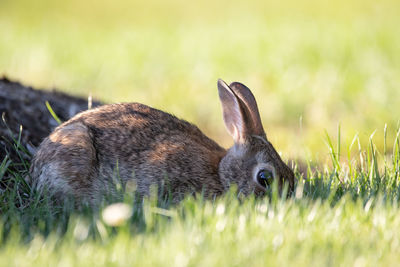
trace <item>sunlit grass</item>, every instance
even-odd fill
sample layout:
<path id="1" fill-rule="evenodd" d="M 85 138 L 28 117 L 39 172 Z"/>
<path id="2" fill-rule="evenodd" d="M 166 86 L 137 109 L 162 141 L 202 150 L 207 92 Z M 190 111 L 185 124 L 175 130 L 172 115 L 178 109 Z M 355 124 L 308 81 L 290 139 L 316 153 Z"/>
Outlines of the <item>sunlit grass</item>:
<path id="1" fill-rule="evenodd" d="M 327 266 L 395 266 L 400 260 L 400 212 L 398 207 L 400 196 L 399 86 L 400 82 L 400 2 L 395 0 L 373 1 L 219 1 L 184 2 L 180 0 L 160 1 L 95 1 L 5 0 L 0 2 L 0 73 L 38 88 L 56 87 L 71 93 L 98 98 L 108 102 L 137 101 L 168 111 L 198 124 L 202 130 L 226 146 L 232 142 L 224 130 L 216 88 L 216 78 L 241 81 L 250 87 L 256 96 L 268 137 L 286 159 L 298 157 L 300 164 L 295 166 L 297 181 L 295 192 L 289 199 L 281 198 L 274 192 L 262 199 L 237 197 L 234 190 L 222 198 L 213 201 L 190 198 L 175 206 L 154 196 L 142 201 L 135 199 L 131 188 L 117 199 L 111 199 L 98 210 L 85 207 L 75 211 L 70 203 L 57 207 L 49 207 L 49 199 L 31 191 L 24 179 L 29 169 L 29 162 L 24 160 L 29 152 L 14 139 L 14 148 L 19 151 L 21 162 L 12 162 L 7 156 L 0 164 L 0 265 L 67 266 L 135 265 L 144 266 Z M 118 206 L 106 207 L 113 202 L 124 202 Z M 116 220 L 108 220 L 109 210 Z"/>
<path id="2" fill-rule="evenodd" d="M 134 234 L 135 222 L 121 228 L 111 228 L 98 219 L 95 224 L 89 220 L 72 217 L 66 234 L 61 237 L 56 232 L 45 238 L 38 234 L 27 244 L 21 245 L 18 239 L 19 233 L 12 232 L 10 240 L 0 251 L 2 266 L 18 265 L 51 266 L 57 265 L 78 266 L 138 265 L 143 266 L 244 266 L 263 266 L 267 264 L 271 266 L 294 265 L 298 266 L 325 265 L 337 266 L 342 265 L 350 266 L 360 264 L 361 266 L 396 265 L 399 259 L 399 226 L 398 206 L 385 204 L 381 199 L 374 199 L 367 202 L 354 201 L 346 196 L 333 206 L 328 202 L 317 201 L 313 203 L 306 199 L 294 200 L 274 203 L 247 201 L 241 204 L 233 198 L 219 201 L 213 205 L 206 203 L 202 205 L 192 200 L 185 201 L 176 211 L 176 216 L 168 217 L 149 211 L 146 223 L 149 221 L 157 225 L 147 225 L 143 232 Z M 222 212 L 218 212 L 221 207 L 225 208 Z"/>
<path id="3" fill-rule="evenodd" d="M 89 1 L 41 1 L 3 1 L 0 10 L 0 72 L 29 85 L 47 88 L 55 87 L 82 96 L 92 95 L 108 102 L 127 101 L 138 101 L 166 110 L 200 125 L 203 130 L 226 146 L 232 143 L 224 129 L 216 88 L 216 78 L 242 81 L 253 90 L 259 102 L 262 117 L 271 141 L 288 157 L 319 160 L 328 158 L 324 150 L 322 137 L 325 129 L 332 133 L 341 122 L 343 142 L 350 143 L 354 135 L 358 133 L 362 143 L 367 143 L 370 133 L 387 125 L 392 130 L 397 127 L 400 95 L 398 88 L 400 73 L 400 33 L 398 28 L 400 5 L 398 1 L 315 1 L 311 0 L 278 2 L 262 1 L 204 1 L 196 3 L 180 1 L 96 1 L 96 5 Z M 383 148 L 382 138 L 378 138 L 377 145 Z"/>
<path id="4" fill-rule="evenodd" d="M 288 198 L 281 196 L 274 190 L 265 197 L 256 199 L 252 196 L 244 199 L 234 188 L 224 196 L 211 201 L 196 197 L 188 197 L 179 205 L 171 205 L 168 199 L 157 199 L 155 192 L 143 200 L 134 196 L 135 187 L 127 185 L 125 193 L 123 187 L 119 189 L 122 195 L 103 203 L 101 209 L 94 209 L 84 206 L 75 210 L 69 201 L 61 205 L 51 206 L 48 198 L 32 191 L 22 178 L 27 171 L 12 173 L 13 162 L 0 164 L 0 174 L 8 174 L 10 187 L 0 195 L 0 264 L 4 266 L 18 265 L 49 266 L 59 265 L 78 266 L 138 265 L 143 266 L 244 266 L 258 266 L 267 264 L 273 266 L 291 265 L 302 266 L 318 265 L 343 266 L 393 266 L 400 260 L 400 236 L 397 230 L 400 226 L 399 204 L 400 196 L 400 128 L 394 143 L 387 143 L 392 152 L 378 151 L 372 139 L 367 147 L 359 147 L 358 155 L 354 156 L 339 142 L 335 143 L 328 134 L 325 139 L 332 162 L 321 169 L 310 168 L 302 175 L 295 166 L 297 183 L 293 194 Z M 339 149 L 350 154 L 348 159 L 340 158 L 337 153 Z M 356 137 L 353 144 L 359 143 Z M 121 203 L 108 205 L 116 201 Z"/>

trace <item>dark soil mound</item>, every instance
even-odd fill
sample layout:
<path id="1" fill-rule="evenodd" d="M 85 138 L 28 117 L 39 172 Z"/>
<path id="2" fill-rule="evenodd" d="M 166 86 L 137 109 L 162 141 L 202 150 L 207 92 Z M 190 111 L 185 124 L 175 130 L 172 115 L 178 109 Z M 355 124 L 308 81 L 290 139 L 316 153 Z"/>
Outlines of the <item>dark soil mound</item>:
<path id="1" fill-rule="evenodd" d="M 6 156 L 14 163 L 30 160 L 31 154 L 40 143 L 58 124 L 51 114 L 46 106 L 47 100 L 57 116 L 63 121 L 67 120 L 79 112 L 88 109 L 88 100 L 83 98 L 76 97 L 65 94 L 55 90 L 50 91 L 38 90 L 24 86 L 17 82 L 13 82 L 3 77 L 0 81 L 0 114 L 2 118 L 0 122 L 0 165 Z M 102 103 L 94 101 L 92 105 L 97 106 Z M 18 149 L 15 140 L 20 140 L 20 145 Z"/>

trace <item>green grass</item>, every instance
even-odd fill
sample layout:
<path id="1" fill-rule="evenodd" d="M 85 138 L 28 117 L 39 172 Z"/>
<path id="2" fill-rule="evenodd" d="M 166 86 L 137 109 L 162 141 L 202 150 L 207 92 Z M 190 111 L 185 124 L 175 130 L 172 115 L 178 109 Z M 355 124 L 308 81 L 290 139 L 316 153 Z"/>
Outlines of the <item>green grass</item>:
<path id="1" fill-rule="evenodd" d="M 133 192 L 121 194 L 121 199 L 108 201 L 99 211 L 86 208 L 75 210 L 69 205 L 50 207 L 47 199 L 32 192 L 24 179 L 30 164 L 24 158 L 28 152 L 14 140 L 21 157 L 21 162 L 12 162 L 6 157 L 0 164 L 0 266 L 70 266 L 74 265 L 203 266 L 396 266 L 400 260 L 400 180 L 399 109 L 400 89 L 400 2 L 396 0 L 280 1 L 194 1 L 170 0 L 139 1 L 135 0 L 99 1 L 3 0 L 0 4 L 0 74 L 40 88 L 56 87 L 70 93 L 97 98 L 108 102 L 137 101 L 168 111 L 197 124 L 210 136 L 227 147 L 232 142 L 224 130 L 216 88 L 216 78 L 240 81 L 248 85 L 256 96 L 268 137 L 286 159 L 299 159 L 300 165 L 296 172 L 298 180 L 295 195 L 283 200 L 273 192 L 262 199 L 239 199 L 233 191 L 216 201 L 188 198 L 175 206 L 154 196 L 142 202 L 133 199 Z M 133 215 L 120 227 L 110 227 L 102 217 L 102 209 L 113 201 L 123 201 L 130 206 Z M 298 169 L 307 171 L 302 176 Z"/>
<path id="2" fill-rule="evenodd" d="M 60 236 L 61 226 L 45 238 L 37 233 L 28 244 L 21 245 L 20 235 L 14 231 L 10 234 L 9 241 L 0 251 L 2 266 L 22 265 L 45 266 L 63 265 L 84 266 L 123 265 L 152 266 L 263 266 L 267 265 L 274 266 L 290 265 L 303 266 L 315 265 L 324 266 L 348 266 L 360 264 L 364 266 L 395 266 L 399 260 L 399 231 L 400 221 L 398 217 L 399 210 L 397 205 L 387 204 L 380 199 L 372 200 L 365 203 L 345 197 L 333 206 L 328 202 L 310 201 L 305 198 L 269 204 L 266 200 L 256 202 L 249 200 L 241 204 L 234 198 L 219 201 L 213 206 L 208 202 L 204 204 L 189 199 L 176 209 L 172 218 L 157 214 L 148 209 L 145 228 L 141 230 L 137 219 L 118 229 L 111 229 L 95 218 L 86 219 L 76 215 L 71 217 L 66 233 Z"/>
<path id="3" fill-rule="evenodd" d="M 154 194 L 143 200 L 134 197 L 134 188 L 128 186 L 125 191 L 121 189 L 121 196 L 102 204 L 102 208 L 115 201 L 127 203 L 132 215 L 113 227 L 102 213 L 103 209 L 92 209 L 86 206 L 75 210 L 70 202 L 56 207 L 49 204 L 50 200 L 32 191 L 22 178 L 24 171 L 11 173 L 13 163 L 8 164 L 6 159 L 0 167 L 0 173 L 12 174 L 8 184 L 13 185 L 0 195 L 0 266 L 7 266 L 93 266 L 126 265 L 149 266 L 288 266 L 292 265 L 301 266 L 394 266 L 400 259 L 400 208 L 400 128 L 390 154 L 380 153 L 372 141 L 367 148 L 360 148 L 358 155 L 345 160 L 338 157 L 334 147 L 341 147 L 340 143 L 334 145 L 328 135 L 326 139 L 332 158 L 332 167 L 326 166 L 322 170 L 310 168 L 306 179 L 296 171 L 298 180 L 294 194 L 288 198 L 282 197 L 274 190 L 262 199 L 238 197 L 234 188 L 224 196 L 213 201 L 190 197 L 177 205 L 171 205 L 168 200 L 158 199 Z M 342 150 L 349 152 L 350 147 Z"/>
<path id="4" fill-rule="evenodd" d="M 247 84 L 256 95 L 268 136 L 280 151 L 292 158 L 327 159 L 323 143 L 324 128 L 333 133 L 340 121 L 343 127 L 343 142 L 350 142 L 357 132 L 363 143 L 367 142 L 370 133 L 387 123 L 391 133 L 397 128 L 400 93 L 398 86 L 400 82 L 400 29 L 395 26 L 400 24 L 400 2 L 396 0 L 382 0 L 320 1 L 314 0 L 290 1 L 211 1 L 189 2 L 180 0 L 116 1 L 101 0 L 96 2 L 75 0 L 63 1 L 39 0 L 3 0 L 0 4 L 0 72 L 29 85 L 47 88 L 55 87 L 86 97 L 90 94 L 107 102 L 138 101 L 163 109 L 196 123 L 207 133 L 225 145 L 232 143 L 224 129 L 216 87 L 217 77 L 229 82 L 236 80 Z M 383 148 L 382 138 L 377 138 L 378 147 Z"/>

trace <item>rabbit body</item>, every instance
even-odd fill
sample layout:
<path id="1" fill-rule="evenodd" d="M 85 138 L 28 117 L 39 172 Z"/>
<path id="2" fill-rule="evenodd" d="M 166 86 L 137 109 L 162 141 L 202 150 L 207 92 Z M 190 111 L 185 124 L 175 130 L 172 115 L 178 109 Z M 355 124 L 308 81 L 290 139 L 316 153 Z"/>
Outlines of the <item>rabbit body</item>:
<path id="1" fill-rule="evenodd" d="M 224 190 L 218 178 L 218 164 L 226 151 L 206 136 L 194 125 L 159 110 L 137 103 L 107 105 L 82 113 L 56 128 L 52 134 L 44 140 L 33 162 L 32 176 L 37 178 L 38 185 L 47 186 L 49 190 L 61 194 L 72 194 L 79 198 L 83 197 L 91 201 L 102 195 L 105 190 L 113 189 L 107 185 L 114 183 L 113 179 L 119 179 L 124 183 L 131 179 L 135 180 L 138 192 L 142 194 L 147 194 L 151 184 L 156 184 L 160 186 L 162 181 L 167 185 L 175 198 L 180 198 L 184 192 L 205 190 L 206 194 L 219 194 Z"/>
<path id="2" fill-rule="evenodd" d="M 280 188 L 286 180 L 292 188 L 294 179 L 293 172 L 282 161 L 266 137 L 259 118 L 258 110 L 253 96 L 248 88 L 241 84 L 235 83 L 229 86 L 220 80 L 218 86 L 220 98 L 223 108 L 225 125 L 236 143 L 227 151 L 205 135 L 194 125 L 162 111 L 137 103 L 129 103 L 105 105 L 79 114 L 59 126 L 43 141 L 33 159 L 30 173 L 34 187 L 40 190 L 45 189 L 59 199 L 69 195 L 80 201 L 86 201 L 90 203 L 98 203 L 106 193 L 115 193 L 113 185 L 117 180 L 124 184 L 131 180 L 136 184 L 138 193 L 142 195 L 148 194 L 152 184 L 164 187 L 175 201 L 181 200 L 186 193 L 203 192 L 206 197 L 218 196 L 229 188 L 231 184 L 236 183 L 240 191 L 246 194 L 254 192 L 258 194 L 265 192 L 266 183 L 260 180 L 260 170 L 268 170 L 279 182 Z"/>

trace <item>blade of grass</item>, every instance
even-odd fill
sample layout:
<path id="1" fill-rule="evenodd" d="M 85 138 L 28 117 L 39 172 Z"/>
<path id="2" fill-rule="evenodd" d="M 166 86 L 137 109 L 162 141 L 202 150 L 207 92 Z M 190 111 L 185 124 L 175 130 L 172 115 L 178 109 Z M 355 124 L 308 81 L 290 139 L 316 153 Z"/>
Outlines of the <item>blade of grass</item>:
<path id="1" fill-rule="evenodd" d="M 63 123 L 62 122 L 52 108 L 49 102 L 47 100 L 45 103 L 48 110 L 52 116 L 56 121 L 59 124 Z"/>

